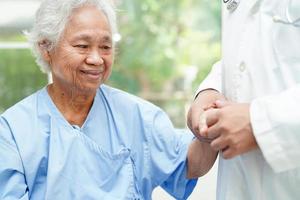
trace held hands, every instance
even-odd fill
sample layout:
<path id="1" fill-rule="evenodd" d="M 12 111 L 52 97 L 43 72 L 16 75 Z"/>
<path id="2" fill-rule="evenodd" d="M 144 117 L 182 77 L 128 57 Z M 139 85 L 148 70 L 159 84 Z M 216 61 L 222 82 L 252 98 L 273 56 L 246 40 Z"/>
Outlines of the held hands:
<path id="1" fill-rule="evenodd" d="M 253 134 L 251 125 L 250 121 L 249 108 L 249 104 L 231 103 L 227 101 L 223 101 L 217 100 L 212 104 L 201 109 L 200 115 L 198 115 L 198 123 L 194 124 L 193 132 L 201 142 L 209 142 L 212 148 L 217 151 L 222 151 L 223 156 L 226 160 L 233 157 L 247 152 L 258 147 L 257 143 Z M 198 129 L 194 127 L 198 125 Z M 195 117 L 194 113 L 191 114 Z"/>

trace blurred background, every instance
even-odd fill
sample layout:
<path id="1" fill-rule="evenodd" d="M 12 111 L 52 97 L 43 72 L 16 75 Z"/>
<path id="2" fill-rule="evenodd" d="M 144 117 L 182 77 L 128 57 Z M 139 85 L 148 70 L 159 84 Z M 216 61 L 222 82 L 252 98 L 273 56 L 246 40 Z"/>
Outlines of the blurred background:
<path id="1" fill-rule="evenodd" d="M 115 63 L 113 68 L 113 72 L 107 84 L 134 94 L 150 101 L 164 109 L 169 115 L 176 128 L 186 128 L 186 113 L 198 85 L 208 73 L 213 63 L 220 59 L 220 35 L 221 23 L 220 19 L 221 9 L 220 1 L 204 0 L 175 0 L 169 1 L 147 0 L 114 0 L 117 6 L 119 31 Z M 35 12 L 41 0 L 0 0 L 0 113 L 23 98 L 46 85 L 48 80 L 46 74 L 41 73 L 35 62 L 25 38 L 22 32 L 31 28 Z M 213 170 L 199 181 L 196 190 L 189 199 L 193 200 L 206 199 L 215 199 L 215 194 L 216 165 Z M 153 199 L 173 199 L 158 188 L 153 195 Z"/>

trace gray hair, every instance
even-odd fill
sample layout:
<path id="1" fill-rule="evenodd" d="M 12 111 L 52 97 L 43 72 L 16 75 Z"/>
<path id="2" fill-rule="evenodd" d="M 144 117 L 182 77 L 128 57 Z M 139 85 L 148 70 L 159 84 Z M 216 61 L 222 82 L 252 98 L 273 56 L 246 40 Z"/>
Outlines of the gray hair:
<path id="1" fill-rule="evenodd" d="M 39 9 L 37 10 L 33 27 L 30 32 L 26 34 L 29 42 L 32 48 L 33 53 L 36 58 L 36 62 L 40 67 L 41 70 L 46 73 L 50 72 L 50 67 L 48 62 L 44 60 L 40 48 L 40 43 L 47 40 L 47 44 L 45 46 L 49 51 L 53 49 L 56 45 L 59 40 L 72 13 L 74 9 L 81 7 L 85 5 L 91 5 L 95 6 L 104 13 L 108 20 L 112 34 L 113 35 L 117 33 L 116 17 L 116 13 L 113 4 L 108 0 L 44 0 L 41 4 Z"/>

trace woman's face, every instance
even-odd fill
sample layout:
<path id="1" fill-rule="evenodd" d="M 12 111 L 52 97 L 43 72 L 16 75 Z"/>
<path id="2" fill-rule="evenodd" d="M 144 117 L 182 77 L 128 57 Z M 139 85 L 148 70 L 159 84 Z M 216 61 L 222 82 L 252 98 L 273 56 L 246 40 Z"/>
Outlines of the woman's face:
<path id="1" fill-rule="evenodd" d="M 93 92 L 110 76 L 112 63 L 113 63 L 113 55 L 112 34 L 106 16 L 96 8 L 92 6 L 84 6 L 86 7 L 79 8 L 74 11 L 62 35 L 60 40 L 54 49 L 49 54 L 49 60 L 51 68 L 53 80 L 53 86 L 58 86 L 65 89 L 75 89 L 84 92 Z"/>

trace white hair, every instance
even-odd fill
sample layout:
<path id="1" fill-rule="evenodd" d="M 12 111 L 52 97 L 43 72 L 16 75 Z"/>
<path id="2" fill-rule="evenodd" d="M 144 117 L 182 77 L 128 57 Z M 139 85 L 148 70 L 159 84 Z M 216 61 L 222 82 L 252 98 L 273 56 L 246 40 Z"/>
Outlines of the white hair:
<path id="1" fill-rule="evenodd" d="M 108 20 L 112 34 L 113 35 L 117 33 L 116 17 L 116 13 L 113 5 L 110 0 L 44 0 L 41 4 L 38 10 L 37 10 L 33 27 L 30 32 L 26 34 L 29 42 L 32 48 L 33 53 L 36 58 L 36 62 L 39 66 L 42 71 L 46 73 L 50 72 L 50 67 L 48 62 L 44 60 L 40 48 L 41 42 L 47 42 L 43 47 L 49 51 L 53 49 L 56 45 L 59 40 L 72 13 L 74 9 L 87 5 L 92 5 L 96 7 L 105 14 Z"/>

